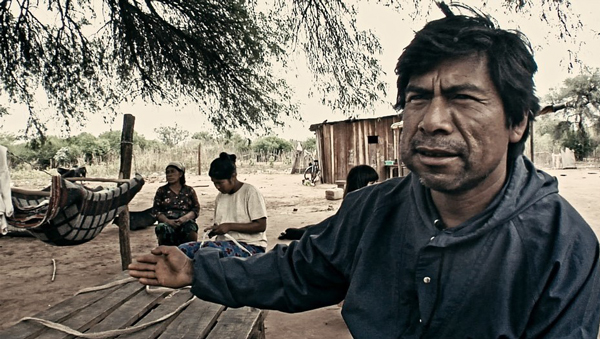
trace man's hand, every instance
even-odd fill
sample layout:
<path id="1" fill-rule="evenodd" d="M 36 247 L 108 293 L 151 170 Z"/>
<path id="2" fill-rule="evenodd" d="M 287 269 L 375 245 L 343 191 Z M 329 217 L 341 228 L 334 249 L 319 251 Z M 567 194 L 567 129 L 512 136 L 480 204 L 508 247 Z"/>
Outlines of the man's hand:
<path id="1" fill-rule="evenodd" d="M 139 282 L 145 285 L 160 286 L 174 288 L 178 288 L 191 285 L 193 277 L 193 267 L 192 260 L 187 257 L 181 250 L 174 246 L 159 246 L 151 251 L 151 254 L 142 255 L 136 259 L 137 263 L 133 263 L 128 266 L 130 276 L 138 278 Z"/>

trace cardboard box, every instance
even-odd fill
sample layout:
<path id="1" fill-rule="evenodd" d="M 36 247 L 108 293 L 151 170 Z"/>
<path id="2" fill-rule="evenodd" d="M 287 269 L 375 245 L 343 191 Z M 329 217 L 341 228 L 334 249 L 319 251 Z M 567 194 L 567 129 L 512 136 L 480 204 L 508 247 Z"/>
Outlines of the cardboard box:
<path id="1" fill-rule="evenodd" d="M 343 192 L 344 190 L 340 188 L 334 188 L 330 189 L 327 189 L 326 192 L 326 199 L 329 200 L 338 200 L 343 198 Z"/>

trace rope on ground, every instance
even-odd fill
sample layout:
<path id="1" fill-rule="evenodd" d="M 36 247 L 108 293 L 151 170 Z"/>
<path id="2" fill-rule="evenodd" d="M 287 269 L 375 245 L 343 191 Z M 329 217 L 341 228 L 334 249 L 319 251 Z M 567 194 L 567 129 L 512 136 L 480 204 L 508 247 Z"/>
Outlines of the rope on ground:
<path id="1" fill-rule="evenodd" d="M 55 279 L 56 271 L 56 263 L 55 259 L 52 259 L 53 269 L 53 271 L 51 279 L 52 283 Z"/>
<path id="2" fill-rule="evenodd" d="M 137 281 L 137 279 L 132 277 L 122 279 L 118 280 L 102 285 L 82 289 L 78 291 L 73 295 L 76 295 L 91 292 L 110 288 L 114 286 L 116 286 L 128 283 L 128 282 Z"/>

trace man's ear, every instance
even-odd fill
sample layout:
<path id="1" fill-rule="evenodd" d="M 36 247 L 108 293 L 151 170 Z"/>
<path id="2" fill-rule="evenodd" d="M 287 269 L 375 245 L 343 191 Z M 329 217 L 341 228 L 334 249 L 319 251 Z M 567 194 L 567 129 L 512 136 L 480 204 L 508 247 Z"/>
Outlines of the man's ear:
<path id="1" fill-rule="evenodd" d="M 529 120 L 527 114 L 525 114 L 524 119 L 517 125 L 510 127 L 509 138 L 509 142 L 511 143 L 515 143 L 519 142 L 522 138 L 528 125 Z"/>

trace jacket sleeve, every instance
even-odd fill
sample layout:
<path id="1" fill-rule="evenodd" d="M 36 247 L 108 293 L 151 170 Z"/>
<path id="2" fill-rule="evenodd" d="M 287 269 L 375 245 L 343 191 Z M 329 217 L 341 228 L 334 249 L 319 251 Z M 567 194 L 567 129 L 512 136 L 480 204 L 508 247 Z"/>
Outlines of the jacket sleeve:
<path id="1" fill-rule="evenodd" d="M 600 284 L 599 247 L 597 239 L 594 233 L 580 217 L 567 217 L 570 213 L 564 213 L 562 218 L 563 232 L 559 233 L 552 247 L 556 255 L 552 261 L 549 273 L 544 281 L 540 281 L 542 291 L 530 317 L 524 337 L 529 338 L 597 338 L 600 319 Z M 580 230 L 576 232 L 564 231 L 565 228 Z"/>
<path id="2" fill-rule="evenodd" d="M 334 304 L 344 299 L 347 288 L 346 278 L 329 261 L 315 242 L 315 237 L 302 237 L 301 241 L 294 241 L 288 246 L 279 244 L 266 253 L 247 258 L 221 257 L 219 250 L 206 248 L 197 251 L 194 261 L 194 277 L 192 287 L 192 293 L 202 299 L 232 307 L 249 306 L 266 309 L 274 309 L 286 312 L 298 312 Z M 329 219 L 322 222 L 329 223 Z"/>
<path id="3" fill-rule="evenodd" d="M 191 292 L 202 299 L 232 307 L 249 306 L 266 309 L 273 309 L 286 312 L 299 312 L 335 304 L 343 300 L 348 289 L 352 268 L 365 224 L 363 216 L 372 214 L 357 195 L 352 194 L 347 196 L 337 214 L 316 225 L 324 230 L 317 235 L 304 236 L 298 241 L 291 242 L 289 246 L 277 245 L 269 252 L 247 258 L 225 257 L 221 258 L 219 250 L 211 250 L 207 248 L 197 251 L 194 261 L 194 277 Z"/>

